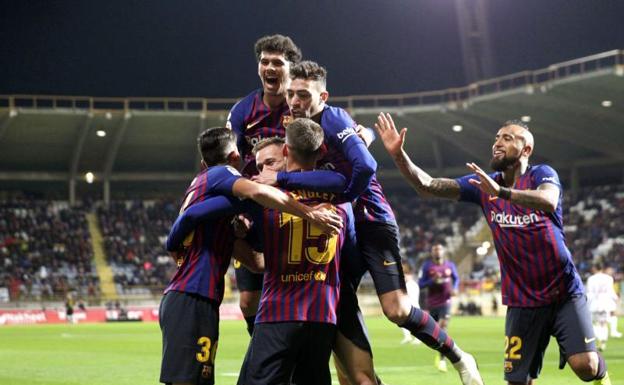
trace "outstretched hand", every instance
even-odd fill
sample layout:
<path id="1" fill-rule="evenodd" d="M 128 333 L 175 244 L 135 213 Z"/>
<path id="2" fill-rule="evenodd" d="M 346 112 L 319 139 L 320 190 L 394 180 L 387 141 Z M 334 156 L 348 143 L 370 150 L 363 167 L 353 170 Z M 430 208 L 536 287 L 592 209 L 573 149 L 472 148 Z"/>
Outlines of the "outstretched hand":
<path id="1" fill-rule="evenodd" d="M 478 188 L 485 193 L 491 196 L 498 196 L 500 189 L 500 185 L 486 174 L 479 166 L 474 163 L 466 163 L 466 167 L 475 173 L 479 180 L 473 179 L 469 179 L 469 183 L 474 186 Z"/>
<path id="2" fill-rule="evenodd" d="M 399 133 L 396 128 L 392 118 L 390 114 L 381 112 L 378 116 L 377 123 L 375 123 L 375 127 L 388 153 L 392 156 L 396 156 L 400 154 L 403 149 L 407 130 L 407 128 L 403 128 Z"/>

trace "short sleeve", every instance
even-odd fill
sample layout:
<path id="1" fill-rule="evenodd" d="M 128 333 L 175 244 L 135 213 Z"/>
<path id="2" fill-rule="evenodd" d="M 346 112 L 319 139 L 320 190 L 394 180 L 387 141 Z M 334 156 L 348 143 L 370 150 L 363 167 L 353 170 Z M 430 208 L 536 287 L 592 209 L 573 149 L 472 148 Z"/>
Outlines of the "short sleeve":
<path id="1" fill-rule="evenodd" d="M 209 170 L 207 177 L 208 188 L 213 195 L 220 195 L 233 196 L 232 192 L 233 184 L 240 178 L 242 178 L 241 174 L 234 168 L 230 166 L 215 166 Z"/>
<path id="2" fill-rule="evenodd" d="M 557 172 L 551 167 L 547 165 L 540 165 L 535 167 L 533 174 L 534 182 L 536 188 L 542 184 L 549 183 L 555 185 L 561 189 L 561 184 Z"/>
<path id="3" fill-rule="evenodd" d="M 471 174 L 456 179 L 460 187 L 460 196 L 459 201 L 475 203 L 481 205 L 481 191 L 476 187 L 469 183 L 469 179 L 479 179 L 475 174 Z"/>

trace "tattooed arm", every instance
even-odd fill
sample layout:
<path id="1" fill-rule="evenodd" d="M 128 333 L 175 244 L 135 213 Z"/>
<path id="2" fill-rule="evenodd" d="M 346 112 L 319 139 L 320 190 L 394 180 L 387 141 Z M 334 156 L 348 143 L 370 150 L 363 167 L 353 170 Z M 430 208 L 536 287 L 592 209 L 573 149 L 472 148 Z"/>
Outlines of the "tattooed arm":
<path id="1" fill-rule="evenodd" d="M 397 131 L 395 125 L 390 115 L 381 113 L 378 117 L 378 121 L 375 126 L 386 149 L 393 159 L 398 168 L 404 177 L 417 192 L 422 196 L 444 198 L 457 200 L 460 196 L 460 186 L 456 180 L 445 178 L 433 178 L 428 174 L 413 163 L 403 148 L 407 129 L 403 128 L 399 134 Z"/>

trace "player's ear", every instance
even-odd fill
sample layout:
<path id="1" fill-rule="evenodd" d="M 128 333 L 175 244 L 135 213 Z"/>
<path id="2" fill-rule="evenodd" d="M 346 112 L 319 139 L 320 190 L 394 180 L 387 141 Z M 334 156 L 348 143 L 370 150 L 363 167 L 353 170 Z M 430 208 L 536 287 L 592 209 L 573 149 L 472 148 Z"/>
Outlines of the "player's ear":
<path id="1" fill-rule="evenodd" d="M 282 148 L 282 153 L 285 158 L 289 157 L 288 156 L 289 151 L 288 149 L 288 145 L 284 144 Z"/>
<path id="2" fill-rule="evenodd" d="M 239 153 L 235 150 L 230 152 L 227 157 L 228 161 L 229 164 L 234 166 L 237 167 L 240 162 L 241 158 Z"/>
<path id="3" fill-rule="evenodd" d="M 533 151 L 533 148 L 530 146 L 528 145 L 523 148 L 523 155 L 528 158 L 529 157 L 530 157 Z"/>
<path id="4" fill-rule="evenodd" d="M 329 95 L 328 91 L 325 90 L 320 93 L 320 100 L 324 103 L 328 100 L 329 96 Z"/>

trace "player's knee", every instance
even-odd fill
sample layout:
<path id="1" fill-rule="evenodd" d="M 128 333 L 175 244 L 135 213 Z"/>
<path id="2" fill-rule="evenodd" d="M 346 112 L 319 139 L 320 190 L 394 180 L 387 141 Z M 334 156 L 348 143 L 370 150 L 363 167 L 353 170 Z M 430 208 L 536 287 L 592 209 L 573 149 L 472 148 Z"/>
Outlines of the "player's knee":
<path id="1" fill-rule="evenodd" d="M 383 311 L 385 316 L 392 322 L 398 325 L 404 324 L 407 319 L 409 315 L 409 309 L 406 309 L 399 304 L 395 303 L 387 306 L 383 306 Z"/>
<path id="2" fill-rule="evenodd" d="M 257 311 L 258 305 L 259 295 L 256 294 L 256 292 L 246 291 L 240 293 L 239 304 L 241 311 L 245 317 L 255 315 Z"/>
<path id="3" fill-rule="evenodd" d="M 586 352 L 584 353 L 580 353 L 573 355 L 568 358 L 568 363 L 577 376 L 583 381 L 587 382 L 591 381 L 595 379 L 598 373 L 599 361 L 596 352 Z"/>
<path id="4" fill-rule="evenodd" d="M 380 300 L 384 314 L 390 321 L 398 325 L 403 325 L 408 318 L 411 310 L 411 305 L 406 295 L 399 290 L 380 295 Z"/>

